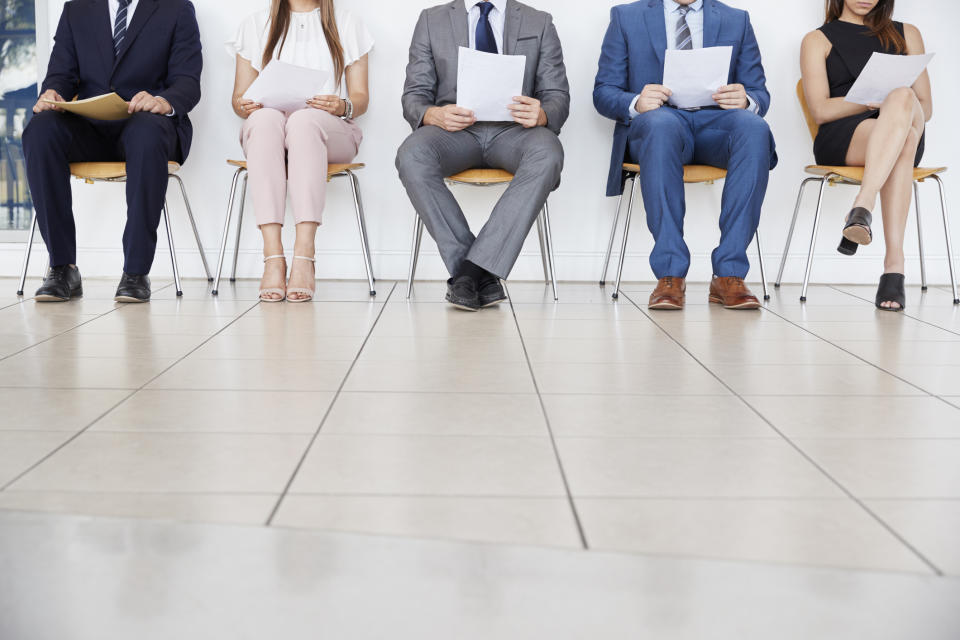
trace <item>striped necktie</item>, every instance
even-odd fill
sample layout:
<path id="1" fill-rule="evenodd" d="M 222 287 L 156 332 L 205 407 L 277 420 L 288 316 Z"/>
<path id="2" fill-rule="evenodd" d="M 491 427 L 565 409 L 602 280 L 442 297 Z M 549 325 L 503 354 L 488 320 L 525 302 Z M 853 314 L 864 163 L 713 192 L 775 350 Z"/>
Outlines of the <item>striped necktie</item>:
<path id="1" fill-rule="evenodd" d="M 128 19 L 127 21 L 128 7 L 132 0 L 119 0 L 119 5 L 116 17 L 113 35 L 113 40 L 115 55 L 118 56 L 124 39 L 126 34 Z"/>
<path id="2" fill-rule="evenodd" d="M 680 18 L 677 24 L 676 35 L 676 48 L 679 50 L 690 50 L 693 48 L 692 44 L 692 35 L 686 18 L 687 14 L 690 10 L 690 6 L 680 6 L 677 10 L 680 14 Z"/>

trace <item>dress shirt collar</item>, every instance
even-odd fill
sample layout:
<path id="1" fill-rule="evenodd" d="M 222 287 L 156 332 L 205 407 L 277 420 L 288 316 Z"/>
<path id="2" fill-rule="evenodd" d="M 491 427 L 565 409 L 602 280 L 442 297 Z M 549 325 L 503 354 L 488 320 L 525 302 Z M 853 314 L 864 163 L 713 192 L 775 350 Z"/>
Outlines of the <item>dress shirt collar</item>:
<path id="1" fill-rule="evenodd" d="M 501 14 L 505 14 L 507 0 L 488 0 Z M 464 0 L 466 10 L 469 14 L 473 7 L 484 1 L 482 0 Z M 701 4 L 703 0 L 698 0 Z"/>
<path id="2" fill-rule="evenodd" d="M 663 0 L 664 5 L 667 10 L 672 12 L 676 12 L 680 9 L 681 5 L 673 0 Z M 687 5 L 692 12 L 700 12 L 703 8 L 704 0 L 697 0 L 689 5 Z"/>

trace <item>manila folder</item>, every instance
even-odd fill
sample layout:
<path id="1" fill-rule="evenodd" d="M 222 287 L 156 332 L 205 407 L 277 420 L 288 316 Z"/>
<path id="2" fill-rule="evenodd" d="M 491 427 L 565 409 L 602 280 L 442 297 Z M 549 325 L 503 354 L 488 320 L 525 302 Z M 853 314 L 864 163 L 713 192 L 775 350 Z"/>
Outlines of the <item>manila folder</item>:
<path id="1" fill-rule="evenodd" d="M 57 105 L 62 110 L 92 119 L 113 121 L 126 119 L 130 117 L 128 110 L 129 104 L 115 93 L 111 93 L 82 100 L 67 102 L 58 102 L 44 99 L 45 102 Z"/>

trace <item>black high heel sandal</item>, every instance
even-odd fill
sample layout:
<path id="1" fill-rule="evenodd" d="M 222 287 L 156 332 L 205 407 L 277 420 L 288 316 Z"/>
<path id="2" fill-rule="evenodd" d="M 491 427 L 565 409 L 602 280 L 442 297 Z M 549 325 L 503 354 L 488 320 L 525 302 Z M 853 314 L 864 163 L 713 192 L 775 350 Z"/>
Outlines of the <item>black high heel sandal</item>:
<path id="1" fill-rule="evenodd" d="M 905 310 L 905 278 L 904 274 L 892 273 L 886 273 L 881 276 L 875 303 L 877 308 L 884 311 L 900 312 Z M 899 308 L 886 307 L 880 306 L 885 302 L 893 302 L 899 304 Z"/>
<path id="2" fill-rule="evenodd" d="M 860 245 L 868 245 L 873 241 L 871 225 L 872 221 L 872 213 L 863 207 L 855 207 L 849 214 L 846 220 L 846 225 L 843 230 L 843 237 L 850 242 Z M 841 243 L 841 247 L 845 246 Z"/>
<path id="3" fill-rule="evenodd" d="M 855 255 L 858 249 L 859 245 L 856 243 L 851 241 L 844 237 L 843 237 L 837 249 L 838 252 L 844 255 L 851 256 Z"/>

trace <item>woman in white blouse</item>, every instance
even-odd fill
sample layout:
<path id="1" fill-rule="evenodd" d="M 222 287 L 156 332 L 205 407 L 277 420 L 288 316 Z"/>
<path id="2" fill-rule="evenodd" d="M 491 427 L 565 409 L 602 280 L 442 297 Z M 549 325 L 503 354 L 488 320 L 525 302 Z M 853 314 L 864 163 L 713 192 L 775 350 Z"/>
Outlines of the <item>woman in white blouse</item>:
<path id="1" fill-rule="evenodd" d="M 257 221 L 264 238 L 264 270 L 259 297 L 268 302 L 312 300 L 315 285 L 314 244 L 325 203 L 328 163 L 348 163 L 356 156 L 363 134 L 353 120 L 368 108 L 368 54 L 374 42 L 360 21 L 347 11 L 335 9 L 333 0 L 273 0 L 271 8 L 252 14 L 243 21 L 234 39 L 227 43 L 228 52 L 236 57 L 236 73 L 232 108 L 245 121 L 240 139 L 248 164 L 251 193 Z M 302 109 L 289 112 L 266 108 L 242 96 L 271 60 L 329 72 L 329 79 L 320 94 L 305 101 Z M 296 225 L 296 237 L 289 279 L 281 236 L 288 191 Z"/>

